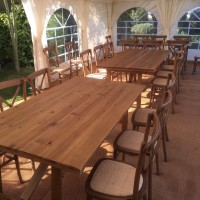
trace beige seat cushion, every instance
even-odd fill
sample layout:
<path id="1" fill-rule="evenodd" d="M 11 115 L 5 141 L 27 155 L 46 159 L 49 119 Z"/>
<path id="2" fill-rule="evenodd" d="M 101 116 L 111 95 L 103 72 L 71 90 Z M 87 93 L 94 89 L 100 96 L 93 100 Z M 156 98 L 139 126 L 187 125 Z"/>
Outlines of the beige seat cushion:
<path id="1" fill-rule="evenodd" d="M 125 131 L 124 131 L 118 139 L 117 141 L 117 145 L 122 148 L 124 148 L 128 150 L 133 151 L 139 152 L 140 150 L 141 144 L 144 138 L 144 133 L 142 132 L 137 131 L 133 130 L 127 130 Z M 148 141 L 152 140 L 151 139 L 151 136 L 149 136 Z"/>
<path id="2" fill-rule="evenodd" d="M 106 74 L 96 73 L 92 73 L 94 74 L 89 74 L 85 77 L 91 78 L 100 79 L 106 79 Z"/>
<path id="3" fill-rule="evenodd" d="M 151 113 L 156 112 L 156 109 L 148 108 L 138 108 L 140 109 L 136 109 L 134 115 L 134 120 L 135 122 L 144 123 L 144 124 L 146 123 L 148 114 Z"/>
<path id="4" fill-rule="evenodd" d="M 136 171 L 136 170 L 137 169 L 130 165 L 116 161 L 112 160 L 103 160 L 96 170 L 92 178 L 90 185 L 91 188 L 95 191 L 105 194 L 117 196 L 129 196 L 133 194 L 134 179 Z M 141 189 L 143 182 L 143 178 L 141 174 L 140 178 L 139 189 Z"/>
<path id="5" fill-rule="evenodd" d="M 165 70 L 168 70 L 173 71 L 174 67 L 173 65 L 164 65 L 161 67 Z"/>
<path id="6" fill-rule="evenodd" d="M 153 85 L 163 87 L 161 86 L 165 87 L 167 84 L 167 79 L 165 78 L 155 78 L 152 83 Z M 173 84 L 172 83 L 172 80 L 170 80 L 169 85 Z"/>
<path id="7" fill-rule="evenodd" d="M 167 78 L 169 73 L 170 74 L 173 76 L 174 76 L 174 73 L 169 71 L 164 71 L 160 70 L 162 71 L 157 71 L 155 75 L 158 77 L 162 77 Z"/>

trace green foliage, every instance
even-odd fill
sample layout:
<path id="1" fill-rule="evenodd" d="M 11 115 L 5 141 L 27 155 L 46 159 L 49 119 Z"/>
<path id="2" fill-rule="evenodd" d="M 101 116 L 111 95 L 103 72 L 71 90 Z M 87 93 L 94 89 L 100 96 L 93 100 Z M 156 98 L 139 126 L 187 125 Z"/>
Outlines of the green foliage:
<path id="1" fill-rule="evenodd" d="M 134 34 L 149 34 L 148 29 L 149 31 L 151 27 L 152 29 L 153 25 L 150 23 L 140 23 L 142 24 L 138 24 L 134 25 L 131 29 L 131 32 Z"/>
<path id="2" fill-rule="evenodd" d="M 32 44 L 30 27 L 28 21 L 26 17 L 25 12 L 21 3 L 16 3 L 14 9 L 15 9 L 16 17 L 17 28 L 18 40 L 18 46 L 19 58 L 20 66 L 23 67 L 29 66 L 33 66 L 33 49 Z M 8 16 L 3 12 L 1 13 L 0 14 L 0 42 L 1 40 L 0 47 L 0 63 L 3 68 L 13 62 L 13 54 L 12 49 L 11 40 L 8 23 Z M 13 17 L 12 14 L 11 17 Z"/>

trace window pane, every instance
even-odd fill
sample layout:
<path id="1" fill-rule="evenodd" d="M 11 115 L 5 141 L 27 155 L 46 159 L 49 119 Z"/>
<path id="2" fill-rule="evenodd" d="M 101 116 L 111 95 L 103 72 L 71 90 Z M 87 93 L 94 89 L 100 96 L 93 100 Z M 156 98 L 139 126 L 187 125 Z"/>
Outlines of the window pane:
<path id="1" fill-rule="evenodd" d="M 178 22 L 178 27 L 181 27 L 179 28 L 184 27 L 189 27 L 189 22 Z"/>
<path id="2" fill-rule="evenodd" d="M 200 22 L 191 22 L 190 27 L 195 28 L 200 28 Z"/>
<path id="3" fill-rule="evenodd" d="M 190 30 L 189 34 L 192 35 L 200 35 L 200 29 L 190 29 Z"/>
<path id="4" fill-rule="evenodd" d="M 157 34 L 157 20 L 153 14 L 148 12 L 145 9 L 141 8 L 131 8 L 123 13 L 118 19 L 117 24 L 117 44 L 119 45 L 120 38 L 121 39 L 133 39 L 134 34 Z"/>
<path id="5" fill-rule="evenodd" d="M 78 34 L 77 25 L 75 20 L 73 16 L 68 10 L 61 8 L 54 12 L 54 13 L 49 20 L 49 21 L 47 25 L 46 36 L 48 38 L 52 38 L 49 40 L 47 40 L 48 46 L 54 44 L 56 45 L 58 49 L 58 53 L 60 57 L 60 59 L 64 62 L 66 59 L 66 51 L 64 47 L 65 42 L 68 42 L 74 40 L 77 44 L 77 52 L 78 50 Z"/>

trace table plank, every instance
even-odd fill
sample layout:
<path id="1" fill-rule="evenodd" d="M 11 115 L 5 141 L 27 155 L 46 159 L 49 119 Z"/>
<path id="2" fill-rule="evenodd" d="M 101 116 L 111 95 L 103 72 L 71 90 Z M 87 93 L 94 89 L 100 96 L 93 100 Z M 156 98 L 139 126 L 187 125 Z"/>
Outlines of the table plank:
<path id="1" fill-rule="evenodd" d="M 144 89 L 144 86 L 134 84 L 110 82 L 103 80 L 98 80 L 81 77 L 76 77 L 71 80 L 65 82 L 39 95 L 0 114 L 0 149 L 5 151 L 37 160 L 59 168 L 67 170 L 71 169 L 77 172 L 81 173 L 86 163 L 105 138 Z"/>
<path id="2" fill-rule="evenodd" d="M 97 66 L 99 68 L 105 68 L 111 70 L 121 71 L 130 72 L 140 72 L 145 73 L 154 72 L 167 57 L 168 55 L 168 51 L 166 50 L 158 50 L 138 49 L 128 49 L 128 50 L 121 52 L 117 54 L 113 57 L 104 61 L 100 62 Z"/>

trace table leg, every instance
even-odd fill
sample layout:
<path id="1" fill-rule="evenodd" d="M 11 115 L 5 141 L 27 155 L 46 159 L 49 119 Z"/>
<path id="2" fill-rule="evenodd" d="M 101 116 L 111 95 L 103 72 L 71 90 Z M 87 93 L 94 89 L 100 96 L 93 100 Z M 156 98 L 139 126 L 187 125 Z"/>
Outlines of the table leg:
<path id="1" fill-rule="evenodd" d="M 107 68 L 107 76 L 106 80 L 109 80 L 110 82 L 111 78 L 111 70 L 108 70 Z"/>
<path id="2" fill-rule="evenodd" d="M 123 131 L 127 130 L 128 120 L 128 110 L 124 115 L 122 119 L 122 131 Z"/>
<path id="3" fill-rule="evenodd" d="M 53 167 L 52 166 L 51 181 L 51 200 L 62 200 L 62 173 L 61 169 L 60 169 Z"/>
<path id="4" fill-rule="evenodd" d="M 140 94 L 137 99 L 136 101 L 137 103 L 137 108 L 141 108 L 141 94 Z"/>
<path id="5" fill-rule="evenodd" d="M 138 84 L 142 84 L 142 73 L 138 73 Z"/>

